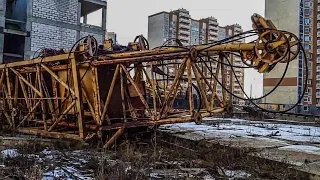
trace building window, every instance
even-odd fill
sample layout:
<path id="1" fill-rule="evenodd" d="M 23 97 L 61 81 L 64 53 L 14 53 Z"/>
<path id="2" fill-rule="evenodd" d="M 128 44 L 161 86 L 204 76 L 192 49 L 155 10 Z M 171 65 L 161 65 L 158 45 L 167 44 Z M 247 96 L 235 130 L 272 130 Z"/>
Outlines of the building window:
<path id="1" fill-rule="evenodd" d="M 311 19 L 305 19 L 305 25 L 309 25 L 311 21 L 309 20 Z"/>
<path id="2" fill-rule="evenodd" d="M 312 2 L 309 1 L 305 2 L 305 7 L 311 7 L 311 3 Z"/>
<path id="3" fill-rule="evenodd" d="M 312 85 L 312 80 L 309 79 L 307 82 L 308 85 Z"/>
<path id="4" fill-rule="evenodd" d="M 310 10 L 306 9 L 305 11 L 305 15 L 309 16 L 310 14 Z"/>
<path id="5" fill-rule="evenodd" d="M 312 41 L 311 40 L 310 36 L 305 36 L 305 38 L 304 38 L 306 42 Z M 310 46 L 310 45 L 309 44 L 309 46 Z M 311 50 L 311 47 L 310 48 Z"/>
<path id="6" fill-rule="evenodd" d="M 311 98 L 309 97 L 305 97 L 304 100 L 304 102 L 311 102 Z"/>
<path id="7" fill-rule="evenodd" d="M 306 94 L 309 94 L 310 93 L 311 95 L 312 91 L 310 88 L 307 88 L 306 90 Z M 308 101 L 309 103 L 310 98 Z"/>
<path id="8" fill-rule="evenodd" d="M 310 32 L 310 28 L 309 27 L 305 27 L 305 32 L 308 33 Z"/>
<path id="9" fill-rule="evenodd" d="M 307 50 L 311 50 L 311 46 L 309 45 L 305 45 L 305 49 Z"/>

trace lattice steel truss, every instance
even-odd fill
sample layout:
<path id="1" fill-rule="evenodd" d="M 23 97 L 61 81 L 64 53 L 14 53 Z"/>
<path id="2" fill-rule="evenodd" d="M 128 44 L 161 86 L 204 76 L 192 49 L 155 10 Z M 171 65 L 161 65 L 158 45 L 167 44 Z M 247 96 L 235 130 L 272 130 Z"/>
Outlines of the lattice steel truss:
<path id="1" fill-rule="evenodd" d="M 105 147 L 109 146 L 128 128 L 144 127 L 175 123 L 192 122 L 201 123 L 202 118 L 225 112 L 231 112 L 232 108 L 227 99 L 227 93 L 224 88 L 220 97 L 216 94 L 218 80 L 202 72 L 200 66 L 213 59 L 218 63 L 213 76 L 217 77 L 221 74 L 221 84 L 226 85 L 225 74 L 227 63 L 224 59 L 231 53 L 236 53 L 242 57 L 245 64 L 262 72 L 269 72 L 277 63 L 292 61 L 297 55 L 299 50 L 298 41 L 293 34 L 276 30 L 270 21 L 264 19 L 258 15 L 254 15 L 253 20 L 255 31 L 259 36 L 255 42 L 247 43 L 232 43 L 235 38 L 205 45 L 182 47 L 163 47 L 152 50 L 143 50 L 146 46 L 141 46 L 141 42 L 133 44 L 135 51 L 119 53 L 112 51 L 104 51 L 98 55 L 98 47 L 94 39 L 89 37 L 73 51 L 63 54 L 40 57 L 36 59 L 0 65 L 0 88 L 2 120 L 1 124 L 3 129 L 55 138 L 74 139 L 87 142 L 97 136 L 106 139 Z M 172 64 L 172 60 L 180 63 L 176 64 L 177 72 L 171 79 L 158 80 L 160 76 L 153 72 L 156 67 Z M 186 96 L 189 102 L 189 109 L 177 109 L 172 107 L 180 88 L 181 82 L 187 84 L 187 91 Z M 198 92 L 198 99 L 193 95 L 192 88 Z M 194 103 L 200 99 L 201 103 Z"/>

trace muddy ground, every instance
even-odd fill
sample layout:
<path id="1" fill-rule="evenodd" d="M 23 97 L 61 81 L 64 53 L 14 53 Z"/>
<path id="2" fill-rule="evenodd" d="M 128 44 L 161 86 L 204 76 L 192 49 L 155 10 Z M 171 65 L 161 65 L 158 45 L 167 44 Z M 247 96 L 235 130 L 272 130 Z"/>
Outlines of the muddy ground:
<path id="1" fill-rule="evenodd" d="M 88 180 L 95 179 L 101 180 L 110 179 L 121 179 L 125 180 L 138 179 L 204 179 L 208 180 L 215 179 L 308 179 L 307 175 L 293 170 L 285 164 L 270 162 L 266 160 L 254 158 L 248 155 L 253 150 L 247 149 L 233 149 L 217 144 L 210 144 L 200 141 L 190 141 L 182 139 L 174 138 L 168 134 L 157 131 L 150 131 L 139 134 L 125 136 L 123 140 L 119 141 L 109 150 L 103 150 L 92 144 L 88 146 L 80 148 L 74 145 L 53 144 L 49 146 L 44 146 L 39 143 L 33 143 L 11 146 L 6 145 L 1 147 L 0 171 L 0 179 L 54 180 L 59 179 L 84 179 Z"/>

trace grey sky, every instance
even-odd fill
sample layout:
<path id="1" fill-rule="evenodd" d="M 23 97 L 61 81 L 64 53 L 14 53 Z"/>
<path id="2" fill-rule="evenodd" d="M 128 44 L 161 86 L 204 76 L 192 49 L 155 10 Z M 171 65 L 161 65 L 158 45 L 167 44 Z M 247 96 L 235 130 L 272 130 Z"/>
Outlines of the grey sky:
<path id="1" fill-rule="evenodd" d="M 118 37 L 118 42 L 121 44 L 126 44 L 134 39 L 136 35 L 142 34 L 147 37 L 148 27 L 148 17 L 149 15 L 163 11 L 168 11 L 180 8 L 184 8 L 190 11 L 191 17 L 194 19 L 198 19 L 212 16 L 218 19 L 219 25 L 223 26 L 225 25 L 237 23 L 241 25 L 245 31 L 252 29 L 250 17 L 254 12 L 264 16 L 264 12 L 265 0 L 108 0 L 107 26 L 107 30 L 110 31 L 116 32 Z M 245 70 L 245 89 L 248 94 L 250 91 L 250 84 L 252 84 L 253 96 L 261 96 L 262 92 L 262 76 L 254 70 Z M 87 18 L 94 24 L 98 24 L 101 22 L 96 14 L 93 14 Z"/>

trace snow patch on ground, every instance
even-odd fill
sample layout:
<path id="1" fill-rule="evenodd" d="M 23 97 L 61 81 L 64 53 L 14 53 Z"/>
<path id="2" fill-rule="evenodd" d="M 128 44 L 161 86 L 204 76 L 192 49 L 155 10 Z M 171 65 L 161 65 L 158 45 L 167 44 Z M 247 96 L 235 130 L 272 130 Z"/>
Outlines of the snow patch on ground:
<path id="1" fill-rule="evenodd" d="M 67 180 L 71 180 L 75 179 L 82 180 L 94 180 L 90 177 L 84 177 L 80 174 L 79 174 L 78 170 L 77 170 L 72 167 L 67 167 L 63 168 L 57 168 L 54 170 L 49 172 L 43 173 L 43 177 L 42 180 L 54 180 L 58 178 L 63 178 Z"/>
<path id="2" fill-rule="evenodd" d="M 232 119 L 206 118 L 206 121 L 217 122 L 215 125 L 211 123 L 207 125 L 197 125 L 194 123 L 173 124 L 161 126 L 159 127 L 165 130 L 172 132 L 191 132 L 197 134 L 206 138 L 216 138 L 214 139 L 244 137 L 248 138 L 257 136 L 274 138 L 282 140 L 286 140 L 299 142 L 320 143 L 320 127 L 306 126 L 293 125 L 283 124 L 273 124 L 271 123 L 267 124 L 263 123 L 259 124 L 250 124 L 250 121 L 245 120 L 241 119 Z"/>
<path id="3" fill-rule="evenodd" d="M 34 160 L 37 164 L 41 164 L 44 169 L 43 177 L 42 180 L 51 180 L 62 179 L 71 180 L 75 179 L 82 180 L 92 180 L 92 173 L 86 169 L 86 165 L 89 161 L 87 152 L 84 151 L 70 152 L 63 153 L 57 150 L 47 148 L 41 152 L 37 154 L 25 154 L 21 155 L 17 149 L 6 149 L 1 151 L 1 154 L 5 160 L 9 158 L 15 158 L 20 157 L 27 158 L 31 160 Z M 3 164 L 2 167 L 6 167 Z M 89 175 L 82 175 L 87 174 Z"/>
<path id="4" fill-rule="evenodd" d="M 225 175 L 229 177 L 229 180 L 238 179 L 247 179 L 251 177 L 251 174 L 247 173 L 244 171 L 238 170 L 234 171 L 230 170 L 225 170 L 224 173 L 227 174 Z"/>
<path id="5" fill-rule="evenodd" d="M 314 146 L 300 145 L 289 145 L 291 146 L 286 146 L 278 148 L 281 150 L 285 150 L 299 152 L 304 152 L 310 154 L 320 155 L 320 148 Z"/>
<path id="6" fill-rule="evenodd" d="M 2 151 L 1 152 L 2 156 L 5 158 L 15 158 L 21 155 L 19 154 L 17 149 L 7 149 Z"/>

